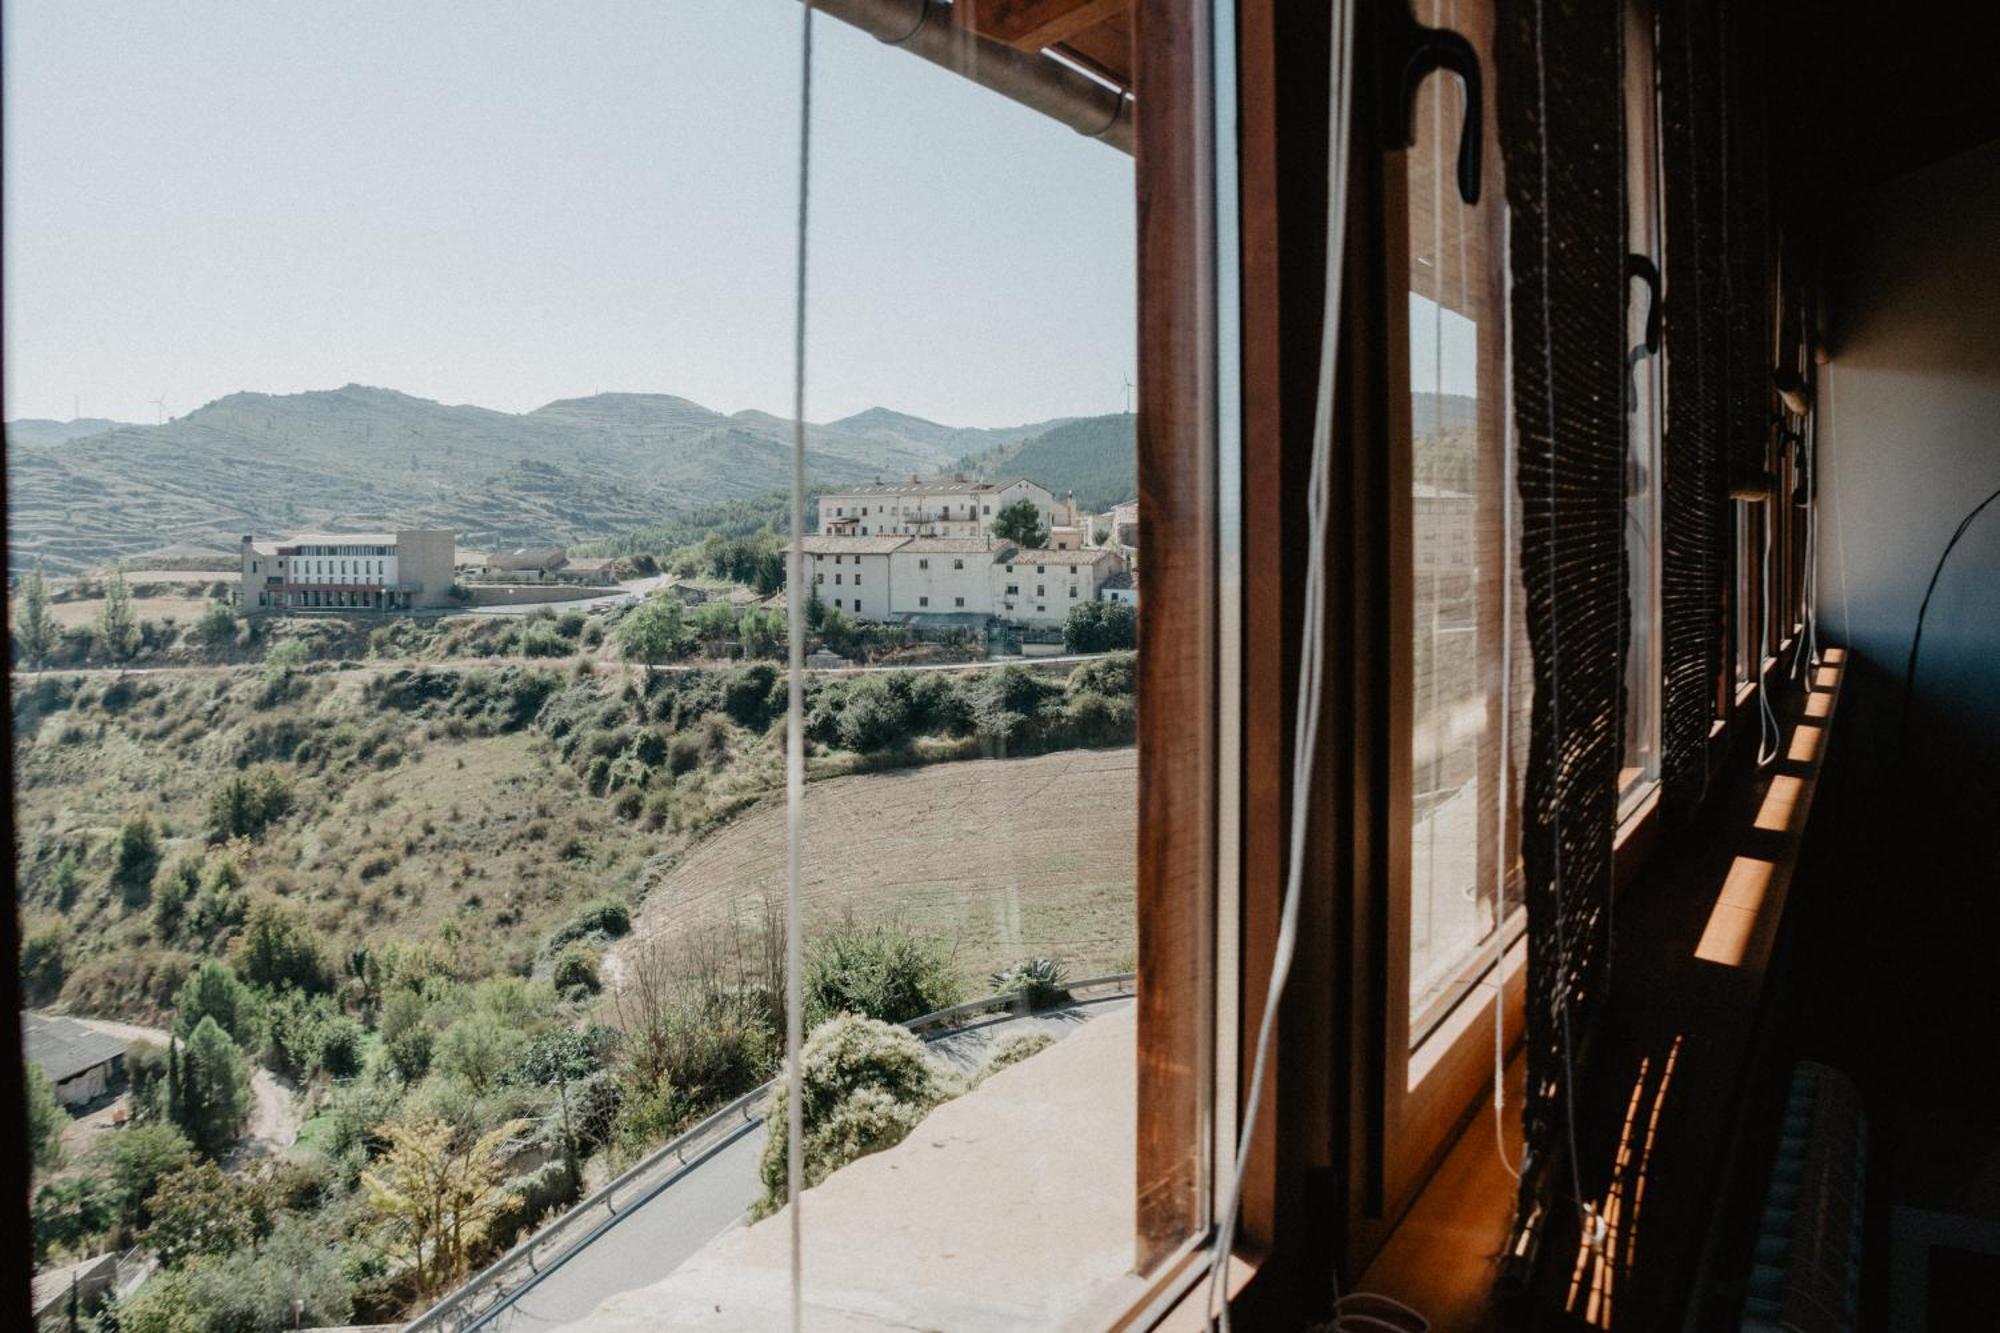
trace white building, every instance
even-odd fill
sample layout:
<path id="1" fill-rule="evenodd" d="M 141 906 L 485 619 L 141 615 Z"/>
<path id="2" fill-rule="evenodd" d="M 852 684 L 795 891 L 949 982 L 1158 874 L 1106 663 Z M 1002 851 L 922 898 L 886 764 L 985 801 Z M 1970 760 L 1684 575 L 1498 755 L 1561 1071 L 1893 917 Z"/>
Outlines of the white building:
<path id="1" fill-rule="evenodd" d="M 405 609 L 449 605 L 455 570 L 455 536 L 450 530 L 401 530 L 396 532 L 300 534 L 287 541 L 260 544 L 245 534 L 240 545 L 241 580 L 237 605 L 246 612 L 291 608 Z"/>
<path id="2" fill-rule="evenodd" d="M 1117 553 L 1102 549 L 1066 550 L 1024 548 L 988 537 L 849 536 L 821 534 L 804 539 L 805 570 L 823 604 L 853 617 L 877 622 L 948 623 L 947 618 L 997 618 L 1030 625 L 1061 625 L 1074 605 L 1096 598 L 1105 582 L 1126 569 Z"/>
<path id="3" fill-rule="evenodd" d="M 123 1078 L 127 1043 L 69 1019 L 24 1012 L 21 1021 L 26 1060 L 40 1066 L 50 1080 L 57 1101 L 66 1108 L 88 1104 L 115 1088 Z"/>
<path id="4" fill-rule="evenodd" d="M 916 479 L 900 484 L 875 483 L 826 494 L 819 498 L 819 528 L 822 534 L 856 536 L 898 535 L 967 538 L 985 536 L 994 519 L 1006 506 L 1027 498 L 1035 505 L 1039 523 L 1045 529 L 1075 522 L 1074 504 L 1037 483 L 1023 479 L 991 481 L 961 476 L 949 479 Z"/>

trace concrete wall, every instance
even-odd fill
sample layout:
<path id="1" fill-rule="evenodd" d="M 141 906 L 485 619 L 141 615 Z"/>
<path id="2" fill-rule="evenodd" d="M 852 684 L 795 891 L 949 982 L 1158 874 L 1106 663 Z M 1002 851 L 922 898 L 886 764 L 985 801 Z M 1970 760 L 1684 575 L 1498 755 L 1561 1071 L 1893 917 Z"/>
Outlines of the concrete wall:
<path id="1" fill-rule="evenodd" d="M 604 588 L 570 585 L 536 584 L 479 584 L 463 584 L 470 606 L 488 606 L 536 604 L 556 604 L 605 596 Z"/>
<path id="2" fill-rule="evenodd" d="M 418 583 L 423 585 L 412 601 L 415 606 L 432 607 L 451 605 L 450 591 L 455 575 L 455 543 L 453 531 L 445 530 L 399 530 L 396 534 L 398 577 L 401 581 Z"/>

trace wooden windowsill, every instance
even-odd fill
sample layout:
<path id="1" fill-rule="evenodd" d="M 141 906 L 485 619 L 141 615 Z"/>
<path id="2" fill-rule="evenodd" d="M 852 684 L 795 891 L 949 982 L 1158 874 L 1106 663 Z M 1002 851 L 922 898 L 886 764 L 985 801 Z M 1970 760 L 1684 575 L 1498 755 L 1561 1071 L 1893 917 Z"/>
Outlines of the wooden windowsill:
<path id="1" fill-rule="evenodd" d="M 1662 957 L 1645 961 L 1621 954 L 1644 981 L 1627 980 L 1628 999 L 1646 1003 L 1655 990 L 1691 978 L 1703 995 L 1687 1029 L 1690 1042 L 1670 1097 L 1656 1060 L 1647 1089 L 1664 1111 L 1668 1133 L 1685 1154 L 1713 1135 L 1714 1119 L 1736 1085 L 1731 1053 L 1757 1007 L 1825 750 L 1822 743 L 1841 679 L 1838 667 L 1822 667 L 1805 699 L 1786 698 L 1781 713 L 1785 741 L 1774 769 L 1717 794 L 1721 847 L 1691 835 L 1648 859 L 1642 849 L 1660 836 L 1656 796 L 1622 820 L 1616 849 L 1618 893 L 1647 865 L 1631 928 L 1656 945 Z M 1485 1333 L 1505 1326 L 1493 1300 L 1500 1259 L 1512 1226 L 1521 1145 L 1519 1112 L 1525 1060 L 1510 1051 L 1504 1120 L 1496 1131 L 1491 1094 L 1479 1098 L 1433 1175 L 1353 1288 L 1391 1296 L 1421 1311 L 1437 1333 Z M 1573 1283 L 1568 1251 L 1576 1242 L 1572 1223 L 1568 1235 L 1559 1224 L 1545 1239 L 1544 1266 L 1534 1291 L 1537 1328 L 1604 1327 L 1586 1310 L 1589 1282 Z M 1641 1273 L 1620 1273 L 1633 1303 L 1621 1306 L 1618 1327 L 1663 1328 L 1675 1284 L 1687 1278 L 1685 1246 L 1699 1236 L 1654 1240 L 1645 1254 L 1654 1265 Z M 1664 1170 L 1648 1195 L 1648 1209 L 1661 1215 L 1690 1207 L 1701 1191 L 1689 1179 L 1714 1166 L 1710 1161 L 1700 1170 Z M 1592 1065 L 1608 1085 L 1625 1079 L 1613 1052 Z M 1662 911 L 1680 919 L 1673 931 L 1652 932 L 1645 917 Z M 1660 1231 L 1672 1236 L 1677 1229 L 1655 1216 Z M 1801 732 L 1815 736 L 1811 746 L 1796 743 Z M 1648 1296 L 1662 1296 L 1656 1316 Z"/>

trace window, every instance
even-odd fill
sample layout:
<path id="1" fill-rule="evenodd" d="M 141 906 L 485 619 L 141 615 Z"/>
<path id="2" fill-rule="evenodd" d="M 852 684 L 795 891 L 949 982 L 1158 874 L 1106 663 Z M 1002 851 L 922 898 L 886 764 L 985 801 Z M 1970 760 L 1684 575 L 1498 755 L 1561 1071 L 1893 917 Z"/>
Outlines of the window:
<path id="1" fill-rule="evenodd" d="M 955 606 L 962 608 L 965 604 L 965 600 L 963 596 L 959 596 L 954 599 Z"/>
<path id="2" fill-rule="evenodd" d="M 834 577 L 834 581 L 836 585 L 840 585 L 843 581 L 844 575 L 837 572 Z"/>
<path id="3" fill-rule="evenodd" d="M 1630 253 L 1652 267 L 1627 283 L 1627 445 L 1625 537 L 1630 623 L 1624 678 L 1626 700 L 1619 791 L 1621 814 L 1631 809 L 1659 778 L 1662 680 L 1660 631 L 1662 447 L 1665 379 L 1656 321 L 1661 277 L 1665 270 L 1661 225 L 1654 12 L 1652 0 L 1629 0 L 1625 6 L 1626 80 L 1627 239 Z"/>
<path id="4" fill-rule="evenodd" d="M 1078 587 L 1073 584 L 1069 586 L 1068 594 L 1070 598 L 1075 599 L 1078 595 Z"/>
<path id="5" fill-rule="evenodd" d="M 1517 904 L 1515 792 L 1526 740 L 1525 711 L 1529 657 L 1514 570 L 1505 381 L 1505 211 L 1498 152 L 1488 152 L 1479 205 L 1466 205 L 1454 181 L 1461 98 L 1454 79 L 1436 75 L 1418 93 L 1414 146 L 1406 155 L 1409 450 L 1407 454 L 1408 659 L 1411 699 L 1407 731 L 1407 965 L 1405 1045 L 1415 1047 L 1492 964 L 1492 946 Z M 1488 5 L 1418 0 L 1420 22 L 1457 29 L 1479 46 L 1492 21 Z"/>
<path id="6" fill-rule="evenodd" d="M 1018 585 L 1012 584 L 1006 585 L 1006 595 L 1011 596 L 1018 595 Z"/>
<path id="7" fill-rule="evenodd" d="M 927 558 L 923 558 L 919 560 L 919 570 L 928 570 L 929 566 L 929 562 Z"/>
<path id="8" fill-rule="evenodd" d="M 860 573 L 857 573 L 854 580 L 854 584 L 858 587 L 862 581 L 862 577 Z"/>
<path id="9" fill-rule="evenodd" d="M 954 559 L 952 563 L 954 570 L 963 570 L 964 566 L 964 563 L 962 559 Z"/>
<path id="10" fill-rule="evenodd" d="M 1762 616 L 1761 605 L 1762 551 L 1765 516 L 1763 504 L 1747 500 L 1736 500 L 1732 502 L 1735 520 L 1735 573 L 1732 623 L 1734 636 L 1733 685 L 1739 692 L 1758 680 Z"/>
<path id="11" fill-rule="evenodd" d="M 1039 584 L 1038 583 L 1036 596 L 1040 597 L 1045 596 L 1045 585 Z"/>
<path id="12" fill-rule="evenodd" d="M 920 596 L 918 599 L 920 607 L 928 607 L 929 603 L 929 600 L 927 596 Z"/>

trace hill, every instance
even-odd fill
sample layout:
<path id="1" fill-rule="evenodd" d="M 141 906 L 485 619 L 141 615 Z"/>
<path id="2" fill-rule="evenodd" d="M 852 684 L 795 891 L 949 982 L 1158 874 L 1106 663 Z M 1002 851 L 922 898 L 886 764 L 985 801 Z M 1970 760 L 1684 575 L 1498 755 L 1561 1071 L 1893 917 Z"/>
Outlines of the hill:
<path id="1" fill-rule="evenodd" d="M 65 422 L 48 419 L 25 418 L 5 423 L 5 439 L 9 446 L 37 448 L 57 446 L 71 440 L 103 433 L 128 424 L 101 418 L 80 418 Z"/>
<path id="2" fill-rule="evenodd" d="M 967 456 L 958 464 L 961 470 L 991 476 L 1024 476 L 1048 487 L 1059 495 L 1072 490 L 1082 508 L 1097 513 L 1136 496 L 1136 417 L 1126 413 L 1069 420 L 1041 433 Z"/>
<path id="3" fill-rule="evenodd" d="M 723 414 L 670 394 L 606 394 L 562 400 L 520 415 L 436 402 L 385 389 L 350 384 L 340 389 L 285 395 L 234 393 L 160 426 L 122 425 L 54 447 L 9 450 L 9 569 L 20 569 L 40 557 L 52 573 L 73 572 L 176 544 L 228 551 L 245 532 L 269 537 L 314 528 L 453 527 L 465 546 L 579 542 L 627 532 L 702 505 L 757 496 L 789 485 L 792 422 L 764 413 Z M 1041 434 L 1048 422 L 992 431 L 947 427 L 880 408 L 841 421 L 807 426 L 808 472 L 815 482 L 848 483 L 939 470 L 965 454 Z M 47 440 L 52 422 L 20 422 L 6 429 Z"/>

